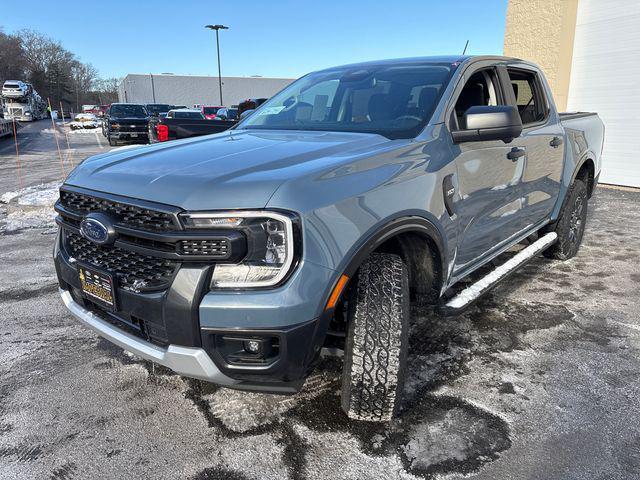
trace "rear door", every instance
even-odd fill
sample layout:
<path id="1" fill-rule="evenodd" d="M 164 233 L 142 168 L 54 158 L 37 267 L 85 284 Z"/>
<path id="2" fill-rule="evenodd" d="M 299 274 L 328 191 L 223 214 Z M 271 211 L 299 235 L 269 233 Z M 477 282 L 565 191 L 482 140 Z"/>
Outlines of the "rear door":
<path id="1" fill-rule="evenodd" d="M 506 74 L 501 75 L 509 102 L 517 107 L 523 124 L 523 130 L 521 136 L 512 142 L 514 146 L 525 150 L 524 171 L 520 187 L 522 202 L 521 207 L 522 211 L 519 217 L 519 228 L 524 230 L 547 219 L 555 205 L 560 189 L 564 155 L 564 132 L 561 126 L 555 109 L 547 95 L 541 74 L 534 68 L 526 65 L 519 64 L 506 67 Z"/>
<path id="2" fill-rule="evenodd" d="M 519 189 L 524 169 L 524 157 L 513 160 L 507 157 L 513 146 L 500 140 L 457 143 L 452 146 L 456 164 L 459 195 L 458 208 L 459 221 L 458 234 L 458 245 L 453 275 L 462 275 L 518 233 L 520 228 L 521 198 Z M 468 108 L 479 105 L 504 105 L 507 101 L 498 78 L 496 68 L 480 68 L 465 75 L 464 88 L 454 98 L 454 107 L 449 118 L 451 130 L 462 128 L 463 116 Z"/>

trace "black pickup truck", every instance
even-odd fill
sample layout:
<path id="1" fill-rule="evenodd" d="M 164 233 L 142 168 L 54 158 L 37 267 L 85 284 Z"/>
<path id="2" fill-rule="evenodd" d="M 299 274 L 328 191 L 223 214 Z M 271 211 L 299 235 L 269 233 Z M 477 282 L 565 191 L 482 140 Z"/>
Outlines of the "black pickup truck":
<path id="1" fill-rule="evenodd" d="M 128 141 L 141 141 L 148 144 L 148 134 L 149 116 L 147 111 L 144 106 L 140 104 L 118 103 L 114 103 L 110 107 L 104 122 L 104 129 L 110 146 L 117 146 L 119 141 L 123 140 Z"/>
<path id="2" fill-rule="evenodd" d="M 178 109 L 169 111 L 165 117 L 160 116 L 157 121 L 151 124 L 149 128 L 149 139 L 150 143 L 154 143 L 217 133 L 223 132 L 236 124 L 236 121 L 228 120 L 206 120 L 200 111 L 192 109 Z"/>

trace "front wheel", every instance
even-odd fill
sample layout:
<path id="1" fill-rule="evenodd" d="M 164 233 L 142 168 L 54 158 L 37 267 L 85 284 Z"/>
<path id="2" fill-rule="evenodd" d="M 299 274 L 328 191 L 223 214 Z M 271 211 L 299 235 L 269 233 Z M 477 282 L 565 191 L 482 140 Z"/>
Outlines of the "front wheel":
<path id="1" fill-rule="evenodd" d="M 575 179 L 568 192 L 566 201 L 562 208 L 558 219 L 554 227 L 549 231 L 554 231 L 558 234 L 558 239 L 556 243 L 544 252 L 545 257 L 563 260 L 567 260 L 576 255 L 581 244 L 586 224 L 587 215 L 588 191 L 585 182 L 580 179 Z"/>
<path id="2" fill-rule="evenodd" d="M 397 411 L 404 383 L 404 375 L 408 346 L 409 316 L 409 291 L 408 270 L 403 260 L 395 254 L 374 253 L 360 267 L 352 298 L 349 299 L 348 334 L 345 350 L 342 380 L 342 408 L 351 419 L 373 421 L 389 421 Z"/>

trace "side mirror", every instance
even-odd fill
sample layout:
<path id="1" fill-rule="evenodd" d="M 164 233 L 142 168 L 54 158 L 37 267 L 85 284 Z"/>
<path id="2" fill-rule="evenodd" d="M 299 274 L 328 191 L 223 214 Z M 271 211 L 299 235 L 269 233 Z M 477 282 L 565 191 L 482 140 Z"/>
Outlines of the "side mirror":
<path id="1" fill-rule="evenodd" d="M 451 132 L 454 143 L 494 140 L 502 140 L 507 143 L 520 136 L 523 128 L 520 116 L 516 107 L 512 106 L 473 106 L 466 111 L 463 118 L 463 129 Z"/>

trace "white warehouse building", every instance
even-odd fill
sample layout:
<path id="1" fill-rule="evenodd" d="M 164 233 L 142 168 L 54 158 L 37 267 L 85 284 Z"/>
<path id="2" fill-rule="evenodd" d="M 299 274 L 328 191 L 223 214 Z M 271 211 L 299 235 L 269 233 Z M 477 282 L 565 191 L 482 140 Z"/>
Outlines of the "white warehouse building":
<path id="1" fill-rule="evenodd" d="M 139 103 L 159 103 L 191 107 L 195 104 L 211 105 L 216 106 L 221 105 L 220 98 L 218 77 L 165 74 L 128 74 L 123 80 L 119 86 L 118 94 L 120 102 Z M 251 98 L 269 98 L 296 79 L 257 77 L 222 77 L 222 93 L 225 106 L 235 105 L 244 100 Z"/>

